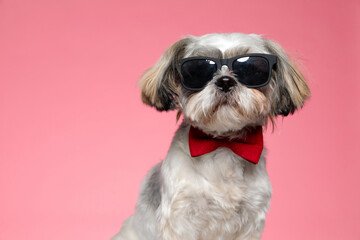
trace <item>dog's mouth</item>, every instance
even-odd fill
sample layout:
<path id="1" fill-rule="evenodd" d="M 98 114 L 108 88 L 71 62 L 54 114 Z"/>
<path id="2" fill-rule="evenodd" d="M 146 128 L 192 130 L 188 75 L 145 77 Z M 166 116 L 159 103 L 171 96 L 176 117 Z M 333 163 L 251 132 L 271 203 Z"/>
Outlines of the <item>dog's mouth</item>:
<path id="1" fill-rule="evenodd" d="M 218 94 L 217 92 L 214 103 L 211 108 L 211 112 L 212 114 L 216 113 L 219 109 L 219 108 L 230 104 L 231 102 L 230 98 L 228 94 L 220 93 Z"/>

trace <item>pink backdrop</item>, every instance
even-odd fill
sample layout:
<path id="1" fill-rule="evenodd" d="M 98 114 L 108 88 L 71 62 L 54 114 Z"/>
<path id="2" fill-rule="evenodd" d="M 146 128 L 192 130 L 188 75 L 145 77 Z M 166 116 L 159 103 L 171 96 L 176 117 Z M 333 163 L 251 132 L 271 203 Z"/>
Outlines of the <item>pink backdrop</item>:
<path id="1" fill-rule="evenodd" d="M 141 181 L 151 166 L 164 158 L 176 127 L 175 113 L 159 113 L 141 103 L 137 80 L 143 71 L 154 63 L 169 45 L 187 34 L 200 35 L 213 32 L 231 32 L 260 33 L 281 43 L 289 53 L 302 61 L 313 96 L 301 111 L 279 123 L 274 133 L 267 133 L 265 139 L 268 149 L 268 169 L 273 188 L 273 196 L 266 223 L 263 239 L 290 239 L 294 240 L 315 239 L 360 239 L 360 158 L 355 152 L 360 144 L 360 70 L 360 33 L 360 4 L 358 0 L 290 1 L 286 0 L 258 1 L 201 0 L 161 1 L 78 0 L 0 0 L 0 240 L 29 239 L 39 240 L 90 239 L 108 239 L 119 230 L 123 220 L 133 213 Z"/>

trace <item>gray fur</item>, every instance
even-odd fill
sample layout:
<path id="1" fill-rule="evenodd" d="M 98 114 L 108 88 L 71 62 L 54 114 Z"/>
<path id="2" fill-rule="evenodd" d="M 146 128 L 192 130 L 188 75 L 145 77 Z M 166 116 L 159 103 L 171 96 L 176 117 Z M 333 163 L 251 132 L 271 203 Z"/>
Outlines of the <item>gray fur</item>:
<path id="1" fill-rule="evenodd" d="M 160 194 L 161 186 L 161 163 L 159 163 L 151 169 L 151 170 L 148 174 L 147 179 L 144 183 L 143 189 L 140 195 L 140 199 L 141 197 L 145 203 L 146 201 L 150 207 L 151 205 L 154 209 L 157 209 L 160 204 L 161 200 L 161 192 Z"/>
<path id="2" fill-rule="evenodd" d="M 280 115 L 286 116 L 289 114 L 293 114 L 297 109 L 301 107 L 306 98 L 310 95 L 310 91 L 309 91 L 306 85 L 303 84 L 303 88 L 307 88 L 307 89 L 303 91 L 308 93 L 304 95 L 298 100 L 298 104 L 293 100 L 295 100 L 290 91 L 290 90 L 293 85 L 297 92 L 301 95 L 302 92 L 298 85 L 304 82 L 303 78 L 300 74 L 292 65 L 287 55 L 283 49 L 276 43 L 268 39 L 264 39 L 264 45 L 268 52 L 278 57 L 278 62 L 276 65 L 274 77 L 277 88 L 275 88 L 275 94 L 273 94 L 272 114 L 275 116 Z M 288 78 L 289 82 L 286 82 L 286 78 Z"/>

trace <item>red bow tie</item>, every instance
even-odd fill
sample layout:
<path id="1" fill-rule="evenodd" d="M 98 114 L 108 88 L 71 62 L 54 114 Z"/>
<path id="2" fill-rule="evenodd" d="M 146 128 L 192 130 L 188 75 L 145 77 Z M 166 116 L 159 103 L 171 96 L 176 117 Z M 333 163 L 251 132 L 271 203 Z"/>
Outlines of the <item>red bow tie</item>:
<path id="1" fill-rule="evenodd" d="M 189 133 L 189 143 L 190 153 L 192 157 L 196 157 L 213 151 L 220 147 L 226 147 L 230 149 L 235 153 L 241 157 L 255 164 L 257 164 L 263 149 L 263 140 L 262 127 L 257 127 L 249 134 L 243 139 L 231 139 L 233 140 L 225 139 L 220 139 L 214 138 L 206 134 L 200 130 L 191 126 Z"/>

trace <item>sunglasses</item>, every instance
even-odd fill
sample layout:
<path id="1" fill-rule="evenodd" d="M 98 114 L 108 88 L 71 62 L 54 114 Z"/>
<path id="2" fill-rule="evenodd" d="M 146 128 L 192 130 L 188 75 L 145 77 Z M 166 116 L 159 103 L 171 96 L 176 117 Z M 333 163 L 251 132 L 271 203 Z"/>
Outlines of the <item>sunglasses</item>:
<path id="1" fill-rule="evenodd" d="M 193 57 L 181 59 L 179 62 L 182 77 L 181 82 L 184 87 L 189 90 L 200 90 L 204 89 L 207 83 L 212 80 L 214 74 L 224 65 L 228 66 L 229 69 L 234 75 L 240 83 L 250 88 L 255 88 L 264 86 L 269 83 L 271 76 L 271 72 L 274 66 L 277 62 L 277 57 L 273 55 L 263 54 L 259 54 L 246 54 L 227 59 L 222 59 L 206 57 Z"/>

